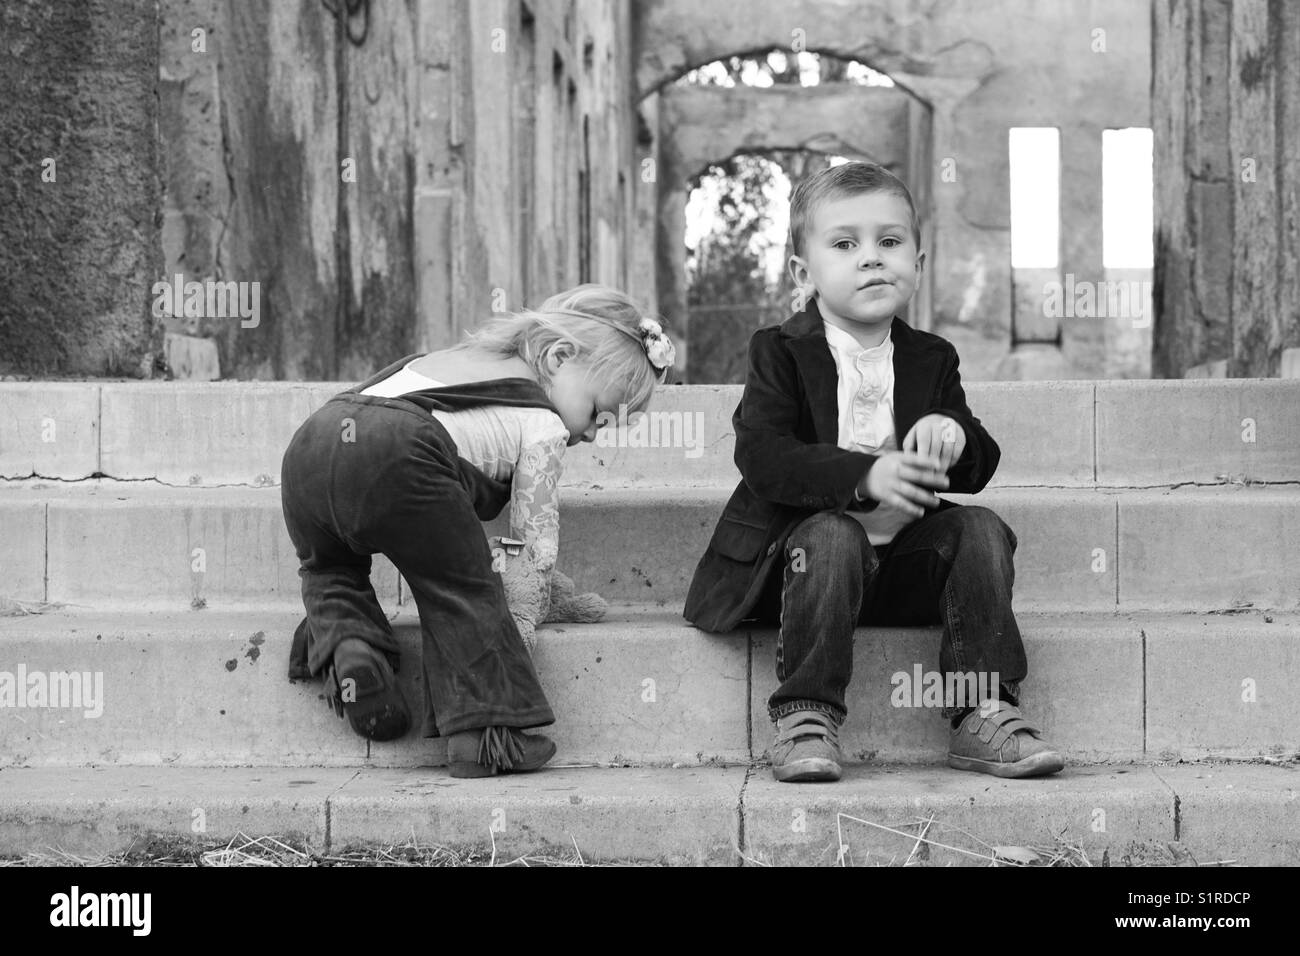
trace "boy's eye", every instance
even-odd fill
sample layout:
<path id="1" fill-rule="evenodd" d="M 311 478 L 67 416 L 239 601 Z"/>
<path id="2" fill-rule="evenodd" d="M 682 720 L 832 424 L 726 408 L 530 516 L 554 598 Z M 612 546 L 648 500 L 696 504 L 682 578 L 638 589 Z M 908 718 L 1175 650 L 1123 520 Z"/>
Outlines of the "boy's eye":
<path id="1" fill-rule="evenodd" d="M 890 248 L 901 244 L 901 240 L 894 237 L 886 237 L 882 242 L 882 244 L 888 244 L 887 247 Z"/>
<path id="2" fill-rule="evenodd" d="M 849 248 L 852 244 L 852 240 L 844 239 L 837 241 L 833 244 L 834 248 Z"/>

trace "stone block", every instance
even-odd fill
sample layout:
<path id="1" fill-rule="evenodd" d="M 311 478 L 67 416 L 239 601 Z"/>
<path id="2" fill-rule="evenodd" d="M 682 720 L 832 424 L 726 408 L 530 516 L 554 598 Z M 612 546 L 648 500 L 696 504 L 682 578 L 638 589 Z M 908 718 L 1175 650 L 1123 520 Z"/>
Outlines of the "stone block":
<path id="1" fill-rule="evenodd" d="M 101 385 L 92 383 L 24 382 L 20 383 L 0 383 L 0 405 L 6 412 L 0 419 L 0 478 L 12 479 L 35 476 L 65 480 L 76 480 L 88 477 L 99 470 L 99 406 Z"/>
<path id="2" fill-rule="evenodd" d="M 1300 481 L 1300 381 L 1234 379 L 1220 382 L 1138 381 L 1097 382 L 1097 481 L 1104 486 L 1155 486 L 1186 482 L 1213 483 L 1242 478 L 1258 481 Z"/>
<path id="3" fill-rule="evenodd" d="M 1300 605 L 1300 569 L 1294 559 L 1296 541 L 1300 535 L 1300 497 L 1294 489 L 1228 486 L 1221 488 L 1186 488 L 1162 492 L 1129 493 L 1119 498 L 1119 534 L 1120 578 L 1118 599 L 1121 609 L 1210 610 L 1243 607 L 1293 609 Z"/>
<path id="4" fill-rule="evenodd" d="M 497 863 L 508 862 L 526 854 L 546 852 L 590 860 L 640 860 L 691 865 L 736 864 L 737 810 L 747 770 L 738 767 L 725 769 L 554 769 L 526 775 L 505 775 L 487 779 L 459 780 L 442 773 L 414 774 L 408 771 L 365 770 L 330 798 L 331 844 L 339 850 L 357 844 L 402 843 L 414 838 L 422 843 L 493 850 Z"/>

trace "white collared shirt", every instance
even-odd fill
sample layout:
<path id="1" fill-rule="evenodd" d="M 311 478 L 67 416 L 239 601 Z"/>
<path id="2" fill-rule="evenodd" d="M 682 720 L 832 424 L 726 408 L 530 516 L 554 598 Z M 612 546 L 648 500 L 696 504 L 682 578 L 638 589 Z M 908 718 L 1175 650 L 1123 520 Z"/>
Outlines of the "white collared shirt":
<path id="1" fill-rule="evenodd" d="M 877 455 L 898 449 L 894 418 L 894 380 L 892 332 L 888 333 L 881 344 L 873 348 L 863 348 L 851 334 L 825 321 L 825 335 L 837 368 L 838 448 Z M 899 530 L 915 519 L 892 505 L 882 503 L 872 510 L 857 516 L 864 526 L 873 545 L 888 543 Z"/>
<path id="2" fill-rule="evenodd" d="M 893 391 L 894 384 L 892 335 L 888 333 L 879 347 L 864 349 L 851 334 L 829 323 L 824 323 L 826 337 L 836 363 L 838 378 L 837 399 L 839 415 L 837 444 L 840 448 L 876 454 L 896 447 L 894 434 Z"/>

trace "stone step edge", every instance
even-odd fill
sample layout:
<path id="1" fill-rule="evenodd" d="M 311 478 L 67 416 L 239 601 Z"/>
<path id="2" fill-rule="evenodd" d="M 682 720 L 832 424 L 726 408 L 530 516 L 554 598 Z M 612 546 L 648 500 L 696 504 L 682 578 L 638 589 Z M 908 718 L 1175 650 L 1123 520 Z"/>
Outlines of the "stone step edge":
<path id="1" fill-rule="evenodd" d="M 122 479 L 106 476 L 73 480 L 34 475 L 20 478 L 0 478 L 0 504 L 6 494 L 35 496 L 33 492 L 50 491 L 49 501 L 75 500 L 79 496 L 101 491 L 127 494 L 129 500 L 146 499 L 153 495 L 206 495 L 215 500 L 222 494 L 269 495 L 281 488 L 278 483 L 235 483 L 195 485 L 172 484 L 153 479 Z M 1258 490 L 1300 493 L 1300 478 L 1284 480 L 1238 480 L 1229 478 L 1216 482 L 1180 480 L 1148 484 L 1104 484 L 1100 482 L 1015 484 L 992 483 L 978 494 L 939 491 L 940 497 L 952 497 L 973 503 L 981 494 L 1028 492 L 1074 494 L 1091 492 L 1119 496 L 1126 492 L 1140 493 L 1177 491 L 1192 494 L 1199 492 Z M 734 481 L 668 482 L 639 480 L 560 483 L 561 493 L 607 493 L 612 496 L 674 498 L 686 491 L 710 498 L 716 496 L 725 501 L 741 480 L 738 473 Z"/>
<path id="2" fill-rule="evenodd" d="M 54 673 L 102 670 L 108 682 L 190 673 L 195 660 L 211 666 L 189 684 L 235 707 L 228 731 L 139 735 L 140 718 L 128 705 L 119 736 L 87 727 L 89 736 L 60 737 L 49 725 L 0 722 L 11 765 L 168 764 L 224 766 L 329 765 L 435 766 L 446 759 L 429 740 L 416 736 L 373 750 L 350 736 L 318 702 L 320 687 L 290 682 L 285 672 L 295 613 L 130 613 L 120 615 L 48 614 L 0 621 L 0 647 L 20 652 L 0 661 L 0 669 L 19 675 L 21 666 Z M 1240 726 L 1232 706 L 1208 724 L 1196 716 L 1185 723 L 1169 688 L 1186 679 L 1200 692 L 1203 678 L 1187 676 L 1187 667 L 1207 671 L 1206 661 L 1231 673 L 1259 676 L 1261 668 L 1283 687 L 1292 686 L 1295 668 L 1288 648 L 1300 637 L 1300 614 L 1021 614 L 1020 620 L 1036 679 L 1024 702 L 1072 759 L 1102 760 L 1274 756 L 1293 751 L 1288 720 L 1296 699 L 1261 678 L 1265 711 Z M 644 609 L 601 624 L 546 626 L 538 635 L 537 666 L 556 709 L 560 763 L 590 765 L 694 765 L 735 762 L 763 752 L 770 741 L 763 704 L 770 690 L 775 629 L 747 627 L 729 635 L 709 636 L 671 614 Z M 855 651 L 857 682 L 844 741 L 850 759 L 924 763 L 943 747 L 938 721 L 922 727 L 918 711 L 908 711 L 906 728 L 877 739 L 870 715 L 898 674 L 937 665 L 938 627 L 860 627 Z M 607 718 L 630 718 L 645 674 L 696 674 L 687 696 L 678 696 L 664 713 L 636 724 L 628 740 L 606 734 Z M 1109 688 L 1100 698 L 1072 676 L 1099 652 L 1111 661 L 1100 674 Z M 607 661 L 595 696 L 575 697 L 570 683 L 603 655 Z M 394 629 L 405 654 L 419 652 L 417 615 L 408 612 Z M 263 735 L 259 728 L 289 712 L 311 718 L 295 731 Z M 195 720 L 194 709 L 174 701 L 157 713 Z M 1234 680 L 1212 688 L 1234 701 L 1239 691 Z M 1058 721 L 1068 721 L 1074 737 L 1060 738 Z M 341 747 L 333 759 L 322 759 L 321 747 Z M 241 679 L 233 688 L 222 682 L 237 669 Z M 860 695 L 869 686 L 881 692 L 869 701 Z M 77 664 L 93 651 L 99 664 Z M 250 675 L 244 657 L 261 665 Z"/>
<path id="3" fill-rule="evenodd" d="M 45 630 L 55 632 L 49 636 L 62 636 L 65 626 L 84 627 L 103 617 L 108 621 L 101 629 L 105 634 L 115 626 L 159 630 L 267 630 L 266 616 L 282 619 L 269 622 L 270 626 L 287 625 L 283 638 L 290 639 L 295 622 L 303 616 L 302 608 L 285 603 L 242 604 L 233 608 L 192 610 L 135 603 L 128 607 L 120 605 L 100 606 L 69 605 L 35 613 L 0 615 L 0 630 L 9 625 L 23 627 L 30 635 Z M 1130 628 L 1172 622 L 1212 621 L 1218 626 L 1271 624 L 1300 626 L 1300 610 L 1241 607 L 1220 610 L 1184 611 L 1163 609 L 1111 611 L 1095 610 L 1016 610 L 1016 616 L 1022 630 L 1034 627 L 1065 627 L 1081 629 L 1113 626 Z M 634 603 L 612 603 L 605 620 L 593 623 L 549 623 L 538 626 L 553 640 L 561 640 L 561 633 L 593 631 L 606 626 L 634 626 L 650 630 L 680 630 L 694 634 L 739 638 L 748 635 L 774 634 L 778 628 L 747 622 L 721 636 L 702 631 L 682 617 L 680 606 Z M 395 628 L 418 628 L 419 620 L 415 606 L 409 602 L 389 612 L 388 621 Z M 857 632 L 939 629 L 937 625 L 867 625 L 856 627 Z"/>
<path id="4" fill-rule="evenodd" d="M 1107 765 L 1071 768 L 1046 779 L 1006 780 L 939 767 L 893 766 L 850 768 L 837 784 L 779 784 L 760 766 L 683 769 L 547 769 L 535 774 L 460 781 L 440 771 L 307 768 L 46 768 L 0 770 L 0 858 L 53 848 L 72 854 L 114 853 L 156 836 L 203 843 L 261 836 L 285 837 L 320 853 L 360 846 L 419 844 L 493 849 L 502 861 L 537 852 L 574 851 L 587 860 L 633 860 L 722 865 L 749 863 L 898 863 L 910 857 L 919 828 L 928 819 L 931 839 L 980 850 L 957 833 L 996 845 L 1074 845 L 1096 862 L 1162 847 L 1203 862 L 1293 866 L 1300 858 L 1294 773 L 1288 768 L 1204 763 L 1169 766 Z M 951 863 L 988 865 L 977 851 L 973 857 L 951 854 Z"/>

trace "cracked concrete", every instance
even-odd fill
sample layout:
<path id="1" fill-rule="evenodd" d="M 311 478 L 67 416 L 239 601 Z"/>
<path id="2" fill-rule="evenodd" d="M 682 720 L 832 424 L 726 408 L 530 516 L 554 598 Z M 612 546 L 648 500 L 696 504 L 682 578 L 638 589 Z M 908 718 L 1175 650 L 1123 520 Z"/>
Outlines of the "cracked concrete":
<path id="1" fill-rule="evenodd" d="M 460 781 L 436 770 L 121 768 L 0 771 L 0 856 L 55 846 L 72 853 L 117 852 L 147 834 L 213 841 L 242 835 L 291 836 L 326 854 L 354 846 L 418 842 L 460 847 L 493 845 L 506 858 L 538 851 L 579 849 L 585 858 L 724 865 L 896 865 L 910 859 L 931 865 L 988 863 L 988 845 L 1052 848 L 1071 845 L 1112 866 L 1189 859 L 1205 864 L 1230 861 L 1246 865 L 1294 865 L 1300 858 L 1296 770 L 1202 764 L 1162 768 L 1112 766 L 1074 770 L 1039 780 L 1009 781 L 935 767 L 850 768 L 840 783 L 819 785 L 777 784 L 758 763 L 741 768 L 649 769 L 552 769 L 533 774 Z M 930 844 L 917 854 L 916 834 L 925 820 Z"/>
<path id="2" fill-rule="evenodd" d="M 1300 380 L 1226 380 L 1201 382 L 968 383 L 969 402 L 1003 447 L 999 471 L 990 488 L 1156 489 L 1230 484 L 1293 485 L 1300 467 L 1300 420 L 1290 413 L 1300 399 Z M 0 423 L 0 477 L 69 480 L 104 474 L 122 480 L 153 479 L 170 486 L 243 486 L 276 481 L 283 452 L 299 423 L 342 388 L 344 383 L 224 383 L 198 384 L 0 383 L 0 399 L 13 415 Z M 686 458 L 680 449 L 587 446 L 570 450 L 565 482 L 574 487 L 602 485 L 634 488 L 658 485 L 721 487 L 737 482 L 730 417 L 742 390 L 737 386 L 673 386 L 655 397 L 655 412 L 703 414 L 705 425 L 698 458 Z"/>

